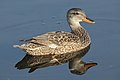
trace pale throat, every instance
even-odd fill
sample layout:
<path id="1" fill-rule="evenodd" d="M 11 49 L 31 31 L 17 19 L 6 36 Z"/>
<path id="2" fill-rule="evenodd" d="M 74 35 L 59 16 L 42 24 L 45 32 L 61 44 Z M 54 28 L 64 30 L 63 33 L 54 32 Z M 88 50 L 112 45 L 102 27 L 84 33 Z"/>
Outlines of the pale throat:
<path id="1" fill-rule="evenodd" d="M 76 29 L 83 26 L 80 25 L 80 22 L 82 22 L 82 20 L 79 20 L 75 18 L 70 19 L 72 18 L 69 18 L 68 20 L 69 26 L 70 26 L 72 30 Z"/>
<path id="2" fill-rule="evenodd" d="M 73 20 L 71 21 L 70 21 L 69 25 L 73 32 L 79 29 L 84 29 L 81 25 L 79 21 L 75 21 Z"/>
<path id="3" fill-rule="evenodd" d="M 70 19 L 69 17 L 68 22 L 71 29 L 71 32 L 76 35 L 80 37 L 81 38 L 85 38 L 83 37 L 87 36 L 87 33 L 85 29 L 81 26 L 80 22 L 82 22 L 82 18 L 81 20 L 79 19 L 80 20 L 76 19 L 72 19 L 74 18 Z"/>

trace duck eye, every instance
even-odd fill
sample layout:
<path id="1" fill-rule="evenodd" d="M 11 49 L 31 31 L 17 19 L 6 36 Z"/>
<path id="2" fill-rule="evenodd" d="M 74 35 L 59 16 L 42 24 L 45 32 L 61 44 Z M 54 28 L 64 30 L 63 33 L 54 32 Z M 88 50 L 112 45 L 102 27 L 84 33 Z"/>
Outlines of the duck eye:
<path id="1" fill-rule="evenodd" d="M 76 13 L 76 15 L 79 15 L 79 13 Z"/>
<path id="2" fill-rule="evenodd" d="M 71 14 L 78 15 L 79 15 L 79 13 L 73 13 Z"/>

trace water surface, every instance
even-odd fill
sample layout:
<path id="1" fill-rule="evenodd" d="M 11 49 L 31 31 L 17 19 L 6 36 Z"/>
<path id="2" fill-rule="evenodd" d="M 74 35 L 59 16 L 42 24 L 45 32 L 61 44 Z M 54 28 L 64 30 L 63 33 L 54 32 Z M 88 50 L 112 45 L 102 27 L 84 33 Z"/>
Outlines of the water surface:
<path id="1" fill-rule="evenodd" d="M 116 80 L 120 79 L 119 72 L 120 74 L 120 63 L 119 65 L 120 51 L 119 47 L 120 45 L 120 10 L 119 12 L 120 6 L 120 1 L 118 0 L 70 0 L 49 0 L 51 1 L 45 0 L 1 0 L 0 3 L 0 52 L 1 50 L 0 57 L 0 80 Z M 88 62 L 93 61 L 98 63 L 98 66 L 91 68 L 86 74 L 79 76 L 71 74 L 68 69 L 68 65 L 66 64 L 58 66 L 45 68 L 43 69 L 39 69 L 32 73 L 31 74 L 27 73 L 28 69 L 20 71 L 14 68 L 14 65 L 26 54 L 19 49 L 17 49 L 13 48 L 12 45 L 21 43 L 17 42 L 21 39 L 27 39 L 37 35 L 45 33 L 51 31 L 57 31 L 59 30 L 70 31 L 66 21 L 66 11 L 73 7 L 78 7 L 84 9 L 87 14 L 90 18 L 94 19 L 96 23 L 95 25 L 85 23 L 81 24 L 86 27 L 84 28 L 90 33 L 92 40 L 92 45 L 90 50 L 86 56 L 83 59 Z"/>

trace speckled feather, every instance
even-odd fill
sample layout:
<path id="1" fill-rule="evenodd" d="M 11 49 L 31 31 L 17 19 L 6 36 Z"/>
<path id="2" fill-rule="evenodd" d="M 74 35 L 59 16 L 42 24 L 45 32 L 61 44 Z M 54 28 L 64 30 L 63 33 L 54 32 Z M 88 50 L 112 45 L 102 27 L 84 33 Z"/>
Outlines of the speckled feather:
<path id="1" fill-rule="evenodd" d="M 30 38 L 32 39 L 25 40 L 23 41 L 27 42 L 39 44 L 46 46 L 51 45 L 49 44 L 54 44 L 59 45 L 59 46 L 64 44 L 64 42 L 69 42 L 80 43 L 80 38 L 77 36 L 71 33 L 62 31 L 58 31 L 56 32 L 50 32 L 36 37 Z"/>
<path id="2" fill-rule="evenodd" d="M 25 42 L 29 42 L 29 43 L 15 46 L 18 47 L 22 49 L 27 52 L 27 54 L 36 56 L 43 55 L 47 55 L 51 54 L 49 55 L 53 54 L 56 55 L 61 54 L 65 54 L 78 51 L 84 48 L 86 48 L 81 46 L 81 42 L 78 36 L 75 35 L 71 33 L 65 32 L 49 32 L 49 33 L 41 35 L 42 36 L 33 37 L 32 39 L 26 40 L 25 41 Z M 48 46 L 50 45 L 53 44 L 57 45 L 57 46 L 56 48 L 52 48 Z"/>

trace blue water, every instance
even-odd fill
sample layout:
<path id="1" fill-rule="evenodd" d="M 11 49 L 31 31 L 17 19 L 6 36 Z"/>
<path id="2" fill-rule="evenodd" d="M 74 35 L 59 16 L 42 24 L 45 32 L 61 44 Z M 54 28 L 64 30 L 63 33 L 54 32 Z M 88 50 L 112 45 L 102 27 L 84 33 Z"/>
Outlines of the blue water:
<path id="1" fill-rule="evenodd" d="M 119 80 L 120 78 L 120 62 L 119 64 L 120 56 L 120 9 L 120 0 L 67 0 L 49 0 L 51 1 L 45 0 L 0 0 L 0 52 L 0 80 Z M 23 52 L 19 49 L 13 48 L 12 45 L 16 44 L 20 44 L 19 40 L 24 39 L 28 39 L 34 36 L 45 33 L 51 31 L 57 31 L 59 30 L 70 31 L 66 21 L 66 11 L 73 7 L 78 7 L 84 9 L 84 10 L 91 19 L 95 20 L 96 24 L 89 24 L 85 23 L 81 24 L 86 27 L 84 28 L 90 33 L 92 40 L 92 45 L 90 50 L 86 56 L 83 59 L 88 62 L 90 61 L 97 62 L 98 64 L 99 65 L 88 70 L 89 71 L 85 74 L 80 76 L 74 75 L 69 72 L 68 65 L 66 64 L 58 66 L 45 68 L 43 69 L 39 69 L 32 73 L 31 74 L 27 73 L 27 69 L 21 71 L 14 68 L 14 65 L 20 60 L 24 57 L 25 53 Z"/>

